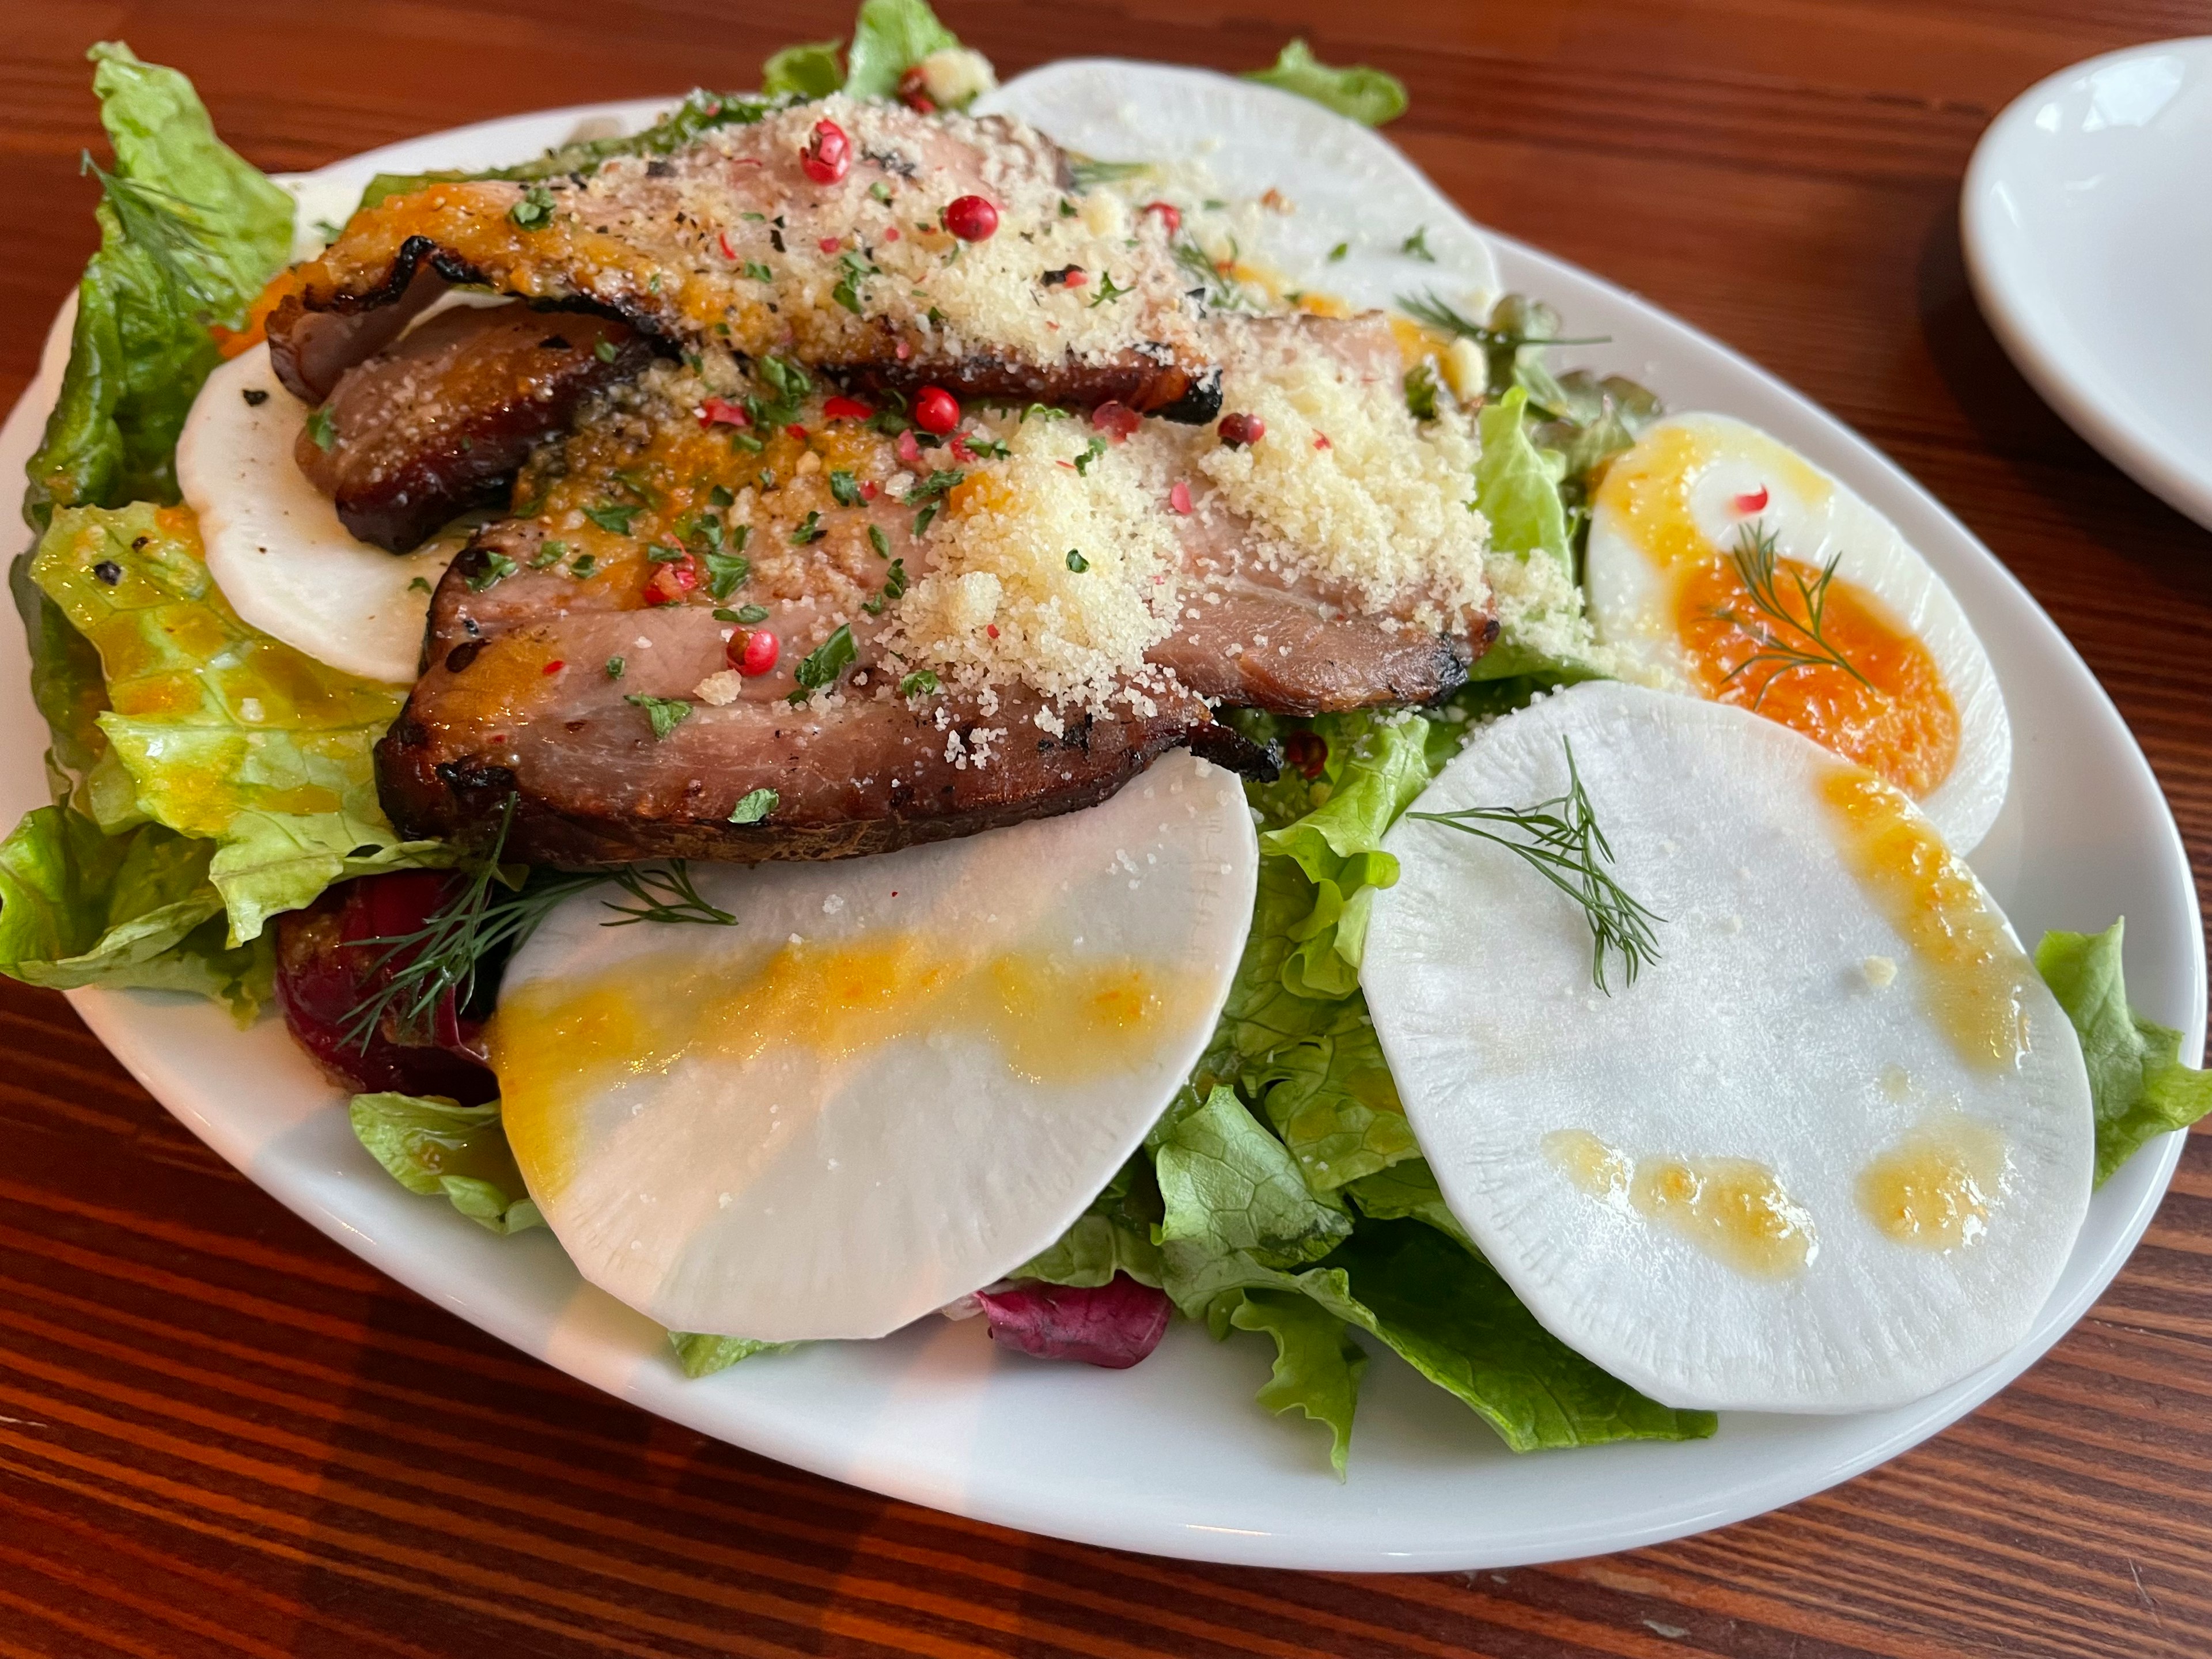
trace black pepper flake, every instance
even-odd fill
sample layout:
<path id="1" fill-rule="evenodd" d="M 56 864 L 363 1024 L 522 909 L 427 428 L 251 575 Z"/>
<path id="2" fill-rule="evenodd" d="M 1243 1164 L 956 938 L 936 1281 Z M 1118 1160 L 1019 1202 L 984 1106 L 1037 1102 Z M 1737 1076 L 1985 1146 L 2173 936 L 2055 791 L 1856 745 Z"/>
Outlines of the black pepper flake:
<path id="1" fill-rule="evenodd" d="M 119 583 L 123 573 L 120 566 L 112 561 L 102 560 L 93 566 L 93 574 L 103 584 L 112 586 Z"/>
<path id="2" fill-rule="evenodd" d="M 646 173 L 648 178 L 662 178 L 669 175 L 672 170 L 671 164 L 665 160 L 655 159 L 648 161 L 646 169 Z"/>
<path id="3" fill-rule="evenodd" d="M 248 388 L 242 391 L 242 397 L 246 404 L 251 407 L 260 407 L 268 402 L 270 394 L 265 389 Z"/>

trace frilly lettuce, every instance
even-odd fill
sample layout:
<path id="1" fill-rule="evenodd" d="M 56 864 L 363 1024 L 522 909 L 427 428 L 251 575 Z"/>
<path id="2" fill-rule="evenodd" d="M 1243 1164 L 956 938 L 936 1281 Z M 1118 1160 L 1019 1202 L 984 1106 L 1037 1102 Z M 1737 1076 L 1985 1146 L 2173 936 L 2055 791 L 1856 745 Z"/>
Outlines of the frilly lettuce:
<path id="1" fill-rule="evenodd" d="M 242 1024 L 251 1019 L 269 997 L 274 963 L 266 939 L 238 948 L 227 945 L 221 896 L 206 878 L 213 846 L 151 823 L 112 838 L 82 814 L 64 804 L 33 811 L 0 845 L 0 971 L 24 982 L 61 990 L 94 985 L 191 992 L 226 1002 Z"/>
<path id="2" fill-rule="evenodd" d="M 447 1097 L 385 1092 L 354 1095 L 349 1109 L 350 1124 L 362 1146 L 403 1186 L 416 1194 L 446 1197 L 457 1211 L 495 1233 L 507 1234 L 544 1224 L 541 1214 L 527 1194 L 504 1132 L 498 1103 L 467 1108 Z"/>
<path id="3" fill-rule="evenodd" d="M 1282 47 L 1275 64 L 1264 70 L 1246 71 L 1243 76 L 1306 98 L 1346 117 L 1370 127 L 1382 125 L 1402 115 L 1409 105 L 1406 87 L 1396 76 L 1361 64 L 1336 69 L 1316 59 L 1303 38 L 1296 38 Z"/>
<path id="4" fill-rule="evenodd" d="M 1273 1339 L 1277 1351 L 1270 1378 L 1258 1393 L 1259 1404 L 1279 1415 L 1295 1409 L 1323 1425 L 1331 1433 L 1331 1464 L 1340 1480 L 1345 1474 L 1359 1382 L 1368 1364 L 1368 1354 L 1349 1334 L 1347 1323 L 1305 1296 L 1262 1290 L 1239 1292 L 1227 1311 L 1227 1322 L 1236 1329 L 1265 1332 Z"/>
<path id="5" fill-rule="evenodd" d="M 94 801 L 111 834 L 147 819 L 216 844 L 206 873 L 226 908 L 233 945 L 257 938 L 270 915 L 306 904 L 333 881 L 375 871 L 451 860 L 442 842 L 401 843 L 377 802 L 370 750 L 404 704 L 404 690 L 343 676 L 239 620 L 209 575 L 190 513 L 139 503 L 120 509 L 78 508 L 58 512 L 31 562 L 29 576 L 100 655 L 111 708 L 96 720 L 131 788 L 126 799 Z"/>
<path id="6" fill-rule="evenodd" d="M 40 529 L 56 507 L 175 498 L 174 445 L 198 387 L 219 358 L 210 325 L 240 325 L 247 306 L 289 254 L 295 206 L 291 198 L 219 141 L 190 82 L 173 70 L 139 62 L 125 45 L 103 42 L 91 48 L 94 88 L 115 156 L 97 211 L 101 243 L 80 282 L 69 364 L 40 447 L 30 461 L 26 514 Z"/>
<path id="7" fill-rule="evenodd" d="M 2123 974 L 2124 919 L 2097 935 L 2055 931 L 2045 933 L 2036 951 L 2036 966 L 2077 1030 L 2091 1084 L 2095 1128 L 2095 1182 L 2100 1186 L 2151 1138 L 2187 1127 L 2212 1112 L 2212 1073 L 2188 1067 L 2179 1060 L 2180 1033 L 2136 1013 L 2127 1001 Z"/>

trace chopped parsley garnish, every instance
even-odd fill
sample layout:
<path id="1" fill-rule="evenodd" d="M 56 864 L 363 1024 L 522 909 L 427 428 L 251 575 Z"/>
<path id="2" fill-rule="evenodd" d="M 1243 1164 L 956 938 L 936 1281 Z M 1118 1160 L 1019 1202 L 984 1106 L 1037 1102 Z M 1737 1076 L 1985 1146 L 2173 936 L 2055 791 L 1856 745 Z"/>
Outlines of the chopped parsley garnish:
<path id="1" fill-rule="evenodd" d="M 1107 452 L 1108 444 L 1103 438 L 1093 436 L 1090 441 L 1085 453 L 1074 459 L 1073 465 L 1079 474 L 1087 476 L 1088 466 Z"/>
<path id="2" fill-rule="evenodd" d="M 888 204 L 891 199 L 891 192 L 884 181 L 879 179 L 872 183 L 868 189 L 868 195 L 878 203 Z"/>
<path id="3" fill-rule="evenodd" d="M 1405 240 L 1401 247 L 1401 255 L 1427 263 L 1436 263 L 1436 257 L 1428 246 L 1426 239 L 1426 227 L 1425 223 Z"/>
<path id="4" fill-rule="evenodd" d="M 888 604 L 900 599 L 908 589 L 908 582 L 902 559 L 893 561 L 887 573 L 884 587 L 880 597 L 863 602 L 862 609 L 871 616 L 879 616 Z"/>
<path id="5" fill-rule="evenodd" d="M 594 343 L 593 351 L 598 360 L 604 363 L 612 363 L 618 356 L 617 349 L 611 341 L 603 338 Z"/>
<path id="6" fill-rule="evenodd" d="M 650 562 L 658 564 L 679 562 L 690 556 L 684 548 L 661 543 L 648 544 L 647 556 Z"/>
<path id="7" fill-rule="evenodd" d="M 919 670 L 905 675 L 898 683 L 898 690 L 902 696 L 908 697 L 934 694 L 939 688 L 939 678 L 933 671 Z"/>
<path id="8" fill-rule="evenodd" d="M 510 209 L 508 217 L 518 227 L 526 230 L 541 230 L 550 226 L 553 220 L 555 203 L 551 192 L 543 185 L 534 185 L 526 190 L 521 200 Z"/>
<path id="9" fill-rule="evenodd" d="M 716 484 L 709 491 L 708 499 L 712 506 L 726 508 L 734 504 L 734 494 L 723 485 Z"/>
<path id="10" fill-rule="evenodd" d="M 738 801 L 727 819 L 730 823 L 740 825 L 756 823 L 766 818 L 780 803 L 780 793 L 774 789 L 761 787 L 750 791 Z"/>
<path id="11" fill-rule="evenodd" d="M 743 266 L 743 273 L 747 278 L 762 283 L 773 283 L 775 279 L 774 273 L 765 264 L 756 261 L 746 261 Z"/>
<path id="12" fill-rule="evenodd" d="M 1404 392 L 1408 410 L 1418 421 L 1429 422 L 1437 418 L 1437 384 L 1433 367 L 1425 361 L 1407 371 L 1404 378 Z"/>
<path id="13" fill-rule="evenodd" d="M 1125 287 L 1115 284 L 1109 270 L 1102 271 L 1099 289 L 1096 295 L 1090 302 L 1090 308 L 1096 308 L 1110 301 L 1115 301 L 1135 290 L 1133 284 Z"/>
<path id="14" fill-rule="evenodd" d="M 842 624 L 800 662 L 793 672 L 798 688 L 787 699 L 793 705 L 805 702 L 809 692 L 834 684 L 845 667 L 854 661 L 857 654 L 849 624 Z"/>
<path id="15" fill-rule="evenodd" d="M 707 575 L 706 586 L 711 597 L 718 601 L 725 599 L 748 579 L 750 572 L 750 560 L 739 555 L 709 551 L 702 556 Z"/>
<path id="16" fill-rule="evenodd" d="M 1005 442 L 979 438 L 970 438 L 965 441 L 969 448 L 974 454 L 990 459 L 1006 459 L 1012 454 L 1009 447 Z"/>
<path id="17" fill-rule="evenodd" d="M 613 534 L 626 536 L 630 533 L 632 521 L 641 507 L 637 505 L 624 505 L 611 503 L 602 503 L 584 509 L 585 517 L 603 530 Z"/>
<path id="18" fill-rule="evenodd" d="M 410 580 L 408 586 L 410 592 L 418 592 L 428 594 L 433 591 L 431 585 L 427 580 L 419 575 Z"/>
<path id="19" fill-rule="evenodd" d="M 515 561 L 507 555 L 486 550 L 482 552 L 476 568 L 465 577 L 466 584 L 471 592 L 481 592 L 505 577 L 514 574 L 519 568 Z"/>
<path id="20" fill-rule="evenodd" d="M 890 557 L 890 547 L 887 535 L 879 525 L 872 523 L 867 527 L 868 539 L 878 556 L 886 558 Z"/>
<path id="21" fill-rule="evenodd" d="M 765 222 L 765 216 L 758 211 L 747 210 L 741 213 L 741 218 L 746 222 Z"/>
<path id="22" fill-rule="evenodd" d="M 769 614 L 768 608 L 756 604 L 748 604 L 733 612 L 730 619 L 740 624 L 750 626 L 757 624 L 766 620 Z"/>
<path id="23" fill-rule="evenodd" d="M 834 500 L 842 507 L 857 507 L 862 503 L 863 498 L 858 482 L 851 472 L 842 470 L 832 470 L 829 474 L 829 483 Z"/>
<path id="24" fill-rule="evenodd" d="M 810 510 L 799 524 L 792 531 L 790 539 L 794 545 L 805 545 L 821 539 L 826 532 L 820 522 L 821 516 L 818 510 Z"/>
<path id="25" fill-rule="evenodd" d="M 595 555 L 586 552 L 575 558 L 570 565 L 571 574 L 579 579 L 589 579 L 597 569 L 597 562 Z"/>
<path id="26" fill-rule="evenodd" d="M 333 447 L 337 441 L 335 423 L 327 406 L 319 406 L 310 413 L 306 421 L 306 431 L 311 441 L 320 449 L 327 453 Z"/>
<path id="27" fill-rule="evenodd" d="M 813 381 L 802 368 L 781 357 L 770 356 L 758 360 L 757 369 L 760 378 L 772 388 L 781 403 L 796 406 L 811 393 Z"/>
<path id="28" fill-rule="evenodd" d="M 691 703 L 681 699 L 656 697 L 641 694 L 629 694 L 624 697 L 626 702 L 641 708 L 647 714 L 656 742 L 665 740 L 676 726 L 690 717 L 693 711 Z"/>
<path id="29" fill-rule="evenodd" d="M 605 665 L 605 674 L 611 679 L 618 679 L 623 677 L 626 665 L 624 658 L 619 654 L 607 658 Z"/>
<path id="30" fill-rule="evenodd" d="M 527 562 L 529 568 L 534 570 L 545 569 L 558 562 L 567 551 L 565 544 L 556 541 L 547 541 L 541 544 L 539 550 Z"/>
<path id="31" fill-rule="evenodd" d="M 1327 257 L 1328 262 L 1332 264 L 1340 262 L 1348 255 L 1350 246 L 1348 240 L 1340 241 L 1333 247 Z"/>
<path id="32" fill-rule="evenodd" d="M 1080 574 L 1087 571 L 1090 567 L 1089 562 L 1079 550 L 1071 548 L 1066 556 L 1066 568 L 1072 572 Z"/>
<path id="33" fill-rule="evenodd" d="M 764 447 L 763 441 L 750 433 L 740 431 L 732 434 L 729 439 L 732 452 L 743 451 L 754 453 L 759 453 Z"/>
<path id="34" fill-rule="evenodd" d="M 932 501 L 944 495 L 964 480 L 965 471 L 957 469 L 933 470 L 929 476 L 909 492 L 907 499 L 909 504 Z"/>
<path id="35" fill-rule="evenodd" d="M 856 315 L 861 312 L 858 285 L 870 276 L 879 273 L 873 264 L 856 253 L 848 252 L 840 258 L 844 274 L 832 291 L 832 299 Z"/>

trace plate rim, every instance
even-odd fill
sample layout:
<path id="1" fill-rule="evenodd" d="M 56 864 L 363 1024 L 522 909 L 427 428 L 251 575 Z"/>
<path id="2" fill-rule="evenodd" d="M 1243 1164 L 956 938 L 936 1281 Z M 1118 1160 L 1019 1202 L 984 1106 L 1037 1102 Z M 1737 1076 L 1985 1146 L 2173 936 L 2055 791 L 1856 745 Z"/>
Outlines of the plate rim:
<path id="1" fill-rule="evenodd" d="M 670 1365 L 631 1365 L 621 1375 L 580 1353 L 555 1353 L 525 1330 L 516 1312 L 471 1303 L 417 1251 L 383 1245 L 328 1208 L 306 1186 L 272 1186 L 185 1101 L 173 1103 L 159 1082 L 165 1066 L 144 1030 L 150 996 L 88 989 L 68 994 L 94 1033 L 163 1105 L 265 1192 L 378 1270 L 520 1349 L 640 1407 L 792 1465 L 933 1508 L 1060 1538 L 1184 1559 L 1248 1565 L 1328 1570 L 1422 1571 L 1510 1566 L 1650 1545 L 1747 1518 L 1833 1486 L 1939 1431 L 2009 1383 L 2069 1331 L 2125 1264 L 2155 1211 L 2183 1151 L 2184 1136 L 2165 1136 L 2136 1201 L 2100 1265 L 2056 1317 L 2008 1356 L 1941 1395 L 1942 1407 L 1830 1465 L 1813 1481 L 1789 1469 L 1735 1484 L 1704 1507 L 1624 1528 L 1615 1520 L 1578 1519 L 1510 1548 L 1382 1548 L 1370 1542 L 1308 1547 L 1274 1534 L 1239 1535 L 1164 1514 L 1137 1521 L 1081 1513 L 1063 1496 L 946 1490 L 917 1466 L 902 1475 L 878 1463 L 860 1472 L 789 1430 L 756 1421 L 740 1434 L 711 1408 L 727 1391 L 684 1381 Z M 2160 860 L 2176 860 L 2187 878 L 2186 852 L 2162 791 L 2110 697 L 2020 580 L 1931 493 L 1837 416 L 1749 359 L 1633 293 L 1536 248 L 1476 223 L 1500 255 L 1635 308 L 1640 318 L 1815 420 L 1849 464 L 1838 471 L 1880 480 L 1869 495 L 1933 515 L 2031 613 L 2094 694 L 2099 714 L 2121 732 L 2161 810 Z M 398 142 L 332 163 L 323 173 L 388 161 L 416 146 L 489 137 L 525 125 L 666 109 L 673 99 L 614 100 L 516 114 Z M 2184 1047 L 2203 1051 L 2204 936 L 2192 881 L 2184 879 L 2194 991 Z M 462 1218 L 429 1212 L 407 1229 L 410 1245 L 445 1228 L 473 1231 Z M 49 386 L 43 374 L 28 387 L 9 422 L 11 427 Z"/>

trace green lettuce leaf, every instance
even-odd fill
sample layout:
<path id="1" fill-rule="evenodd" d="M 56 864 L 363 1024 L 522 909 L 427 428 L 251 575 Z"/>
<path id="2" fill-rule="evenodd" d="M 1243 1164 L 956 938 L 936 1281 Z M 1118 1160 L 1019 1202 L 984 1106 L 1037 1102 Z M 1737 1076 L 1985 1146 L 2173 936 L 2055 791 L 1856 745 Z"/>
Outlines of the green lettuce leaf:
<path id="1" fill-rule="evenodd" d="M 1382 1340 L 1431 1381 L 1469 1405 L 1516 1451 L 1602 1443 L 1624 1439 L 1677 1440 L 1708 1437 L 1717 1425 L 1713 1413 L 1666 1408 L 1607 1374 L 1546 1331 L 1494 1270 L 1431 1228 L 1407 1222 L 1370 1222 L 1321 1267 L 1302 1277 L 1302 1287 L 1325 1308 Z"/>
<path id="2" fill-rule="evenodd" d="M 1030 1279 L 1076 1287 L 1094 1288 L 1109 1283 L 1118 1271 L 1154 1289 L 1162 1285 L 1161 1249 L 1152 1232 L 1163 1218 L 1163 1206 L 1150 1159 L 1141 1152 L 1127 1163 L 1104 1190 L 1061 1238 L 1008 1276 L 1017 1279 Z"/>
<path id="3" fill-rule="evenodd" d="M 96 213 L 102 243 L 81 278 L 69 363 L 40 447 L 29 462 L 26 513 L 34 528 L 43 528 L 56 507 L 175 498 L 174 443 L 200 385 L 219 358 L 210 325 L 240 325 L 248 305 L 290 253 L 294 201 L 220 141 L 188 80 L 173 70 L 142 63 L 120 42 L 93 46 L 94 87 L 115 156 Z"/>
<path id="4" fill-rule="evenodd" d="M 1239 1075 L 1240 1085 L 1258 1102 L 1313 1191 L 1323 1194 L 1417 1156 L 1419 1149 L 1361 994 L 1356 994 L 1331 1006 L 1327 1024 L 1275 1045 L 1264 1060 L 1247 1066 Z"/>
<path id="5" fill-rule="evenodd" d="M 112 708 L 97 720 L 135 789 L 135 814 L 217 844 L 207 874 L 226 906 L 233 945 L 257 938 L 269 915 L 308 903 L 332 881 L 392 868 L 451 862 L 452 850 L 441 842 L 400 842 L 378 803 L 370 753 L 404 703 L 405 690 L 342 675 L 240 621 L 208 574 L 191 514 L 138 502 L 123 509 L 76 508 L 57 513 L 31 563 L 31 578 L 100 654 Z"/>
<path id="6" fill-rule="evenodd" d="M 74 805 L 100 818 L 129 817 L 136 797 L 115 763 L 97 720 L 109 707 L 98 654 L 30 577 L 33 550 L 27 549 L 9 562 L 9 578 L 11 594 L 24 627 L 30 661 L 30 686 L 34 704 L 50 730 L 49 770 L 61 774 L 57 790 L 66 789 Z M 103 803 L 96 805 L 92 798 L 95 769 L 103 781 Z"/>
<path id="7" fill-rule="evenodd" d="M 754 1355 L 788 1352 L 800 1345 L 794 1343 L 765 1343 L 747 1339 L 671 1332 L 668 1339 L 687 1377 L 696 1379 L 723 1370 Z"/>
<path id="8" fill-rule="evenodd" d="M 578 173 L 588 175 L 610 159 L 625 156 L 663 157 L 689 146 L 707 133 L 725 126 L 757 122 L 770 106 L 762 102 L 698 88 L 688 94 L 677 108 L 657 123 L 632 135 L 574 141 L 522 163 L 476 172 L 436 171 L 409 175 L 378 174 L 366 186 L 359 207 L 372 208 L 391 196 L 410 193 L 432 184 L 474 180 L 527 181 Z"/>
<path id="9" fill-rule="evenodd" d="M 1261 836 L 1262 854 L 1285 858 L 1295 863 L 1313 887 L 1309 911 L 1288 928 L 1293 945 L 1281 969 L 1285 987 L 1298 994 L 1326 998 L 1347 996 L 1356 990 L 1373 890 L 1395 884 L 1398 872 L 1395 858 L 1380 850 L 1382 835 L 1428 783 L 1427 724 L 1417 717 L 1360 714 L 1316 720 L 1312 728 L 1328 741 L 1327 799 L 1297 821 Z"/>
<path id="10" fill-rule="evenodd" d="M 1416 1157 L 1395 1162 L 1387 1168 L 1347 1182 L 1346 1190 L 1362 1217 L 1378 1220 L 1415 1219 L 1432 1227 L 1479 1256 L 1480 1252 L 1446 1204 L 1432 1170 L 1424 1158 Z"/>
<path id="11" fill-rule="evenodd" d="M 1500 636 L 1474 664 L 1471 675 L 1477 683 L 1532 678 L 1549 684 L 1590 678 L 1600 673 L 1595 641 L 1576 578 L 1573 538 L 1561 485 L 1567 474 L 1567 459 L 1557 451 L 1538 447 L 1529 434 L 1528 390 L 1517 383 L 1482 409 L 1478 416 L 1481 448 L 1476 475 L 1475 506 L 1491 524 L 1491 556 L 1486 566 L 1498 607 Z"/>
<path id="12" fill-rule="evenodd" d="M 466 1108 L 447 1097 L 386 1092 L 355 1095 L 350 1104 L 350 1124 L 362 1146 L 403 1186 L 416 1194 L 446 1197 L 458 1211 L 495 1233 L 507 1234 L 544 1224 L 526 1190 L 508 1146 L 497 1103 Z"/>
<path id="13" fill-rule="evenodd" d="M 274 957 L 265 939 L 235 950 L 226 945 L 222 899 L 206 878 L 213 846 L 150 823 L 112 838 L 64 803 L 29 812 L 0 846 L 0 972 L 24 982 L 61 990 L 92 986 L 186 991 L 227 1003 L 241 1024 L 249 1023 L 270 994 Z"/>
<path id="14" fill-rule="evenodd" d="M 1332 67 L 1316 58 L 1302 37 L 1284 46 L 1275 64 L 1267 69 L 1244 72 L 1243 76 L 1306 98 L 1346 117 L 1370 126 L 1380 126 L 1402 115 L 1409 105 L 1406 88 L 1395 76 L 1366 66 Z"/>
<path id="15" fill-rule="evenodd" d="M 1288 1149 L 1256 1121 L 1232 1090 L 1218 1086 L 1201 1098 L 1193 1097 L 1171 1112 L 1153 1134 L 1154 1169 L 1164 1211 L 1157 1237 L 1170 1255 L 1186 1260 L 1241 1255 L 1270 1268 L 1297 1266 L 1324 1255 L 1350 1234 L 1352 1221 L 1341 1204 L 1318 1197 L 1310 1190 Z"/>
<path id="16" fill-rule="evenodd" d="M 823 41 L 787 46 L 775 53 L 763 64 L 760 89 L 769 97 L 793 97 L 804 100 L 818 99 L 838 90 L 845 80 L 837 57 L 842 41 L 835 38 Z"/>
<path id="17" fill-rule="evenodd" d="M 1326 1427 L 1332 1437 L 1331 1463 L 1340 1480 L 1344 1479 L 1359 1382 L 1368 1364 L 1368 1355 L 1351 1336 L 1346 1322 L 1304 1296 L 1267 1291 L 1244 1292 L 1228 1314 L 1229 1323 L 1237 1329 L 1265 1332 L 1274 1339 L 1277 1352 L 1269 1382 L 1258 1393 L 1259 1404 L 1279 1415 L 1295 1409 Z"/>
<path id="18" fill-rule="evenodd" d="M 863 0 L 856 18 L 843 89 L 855 98 L 883 98 L 893 95 L 902 75 L 934 52 L 959 47 L 961 42 L 939 21 L 925 0 Z"/>
<path id="19" fill-rule="evenodd" d="M 2186 1128 L 2212 1111 L 2212 1073 L 2189 1067 L 2179 1060 L 2180 1033 L 2136 1013 L 2127 1002 L 2122 966 L 2124 918 L 2099 935 L 2056 931 L 2046 933 L 2036 951 L 2036 966 L 2077 1030 L 2091 1084 L 2096 1148 L 2095 1183 L 2100 1186 L 2154 1136 Z"/>

